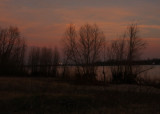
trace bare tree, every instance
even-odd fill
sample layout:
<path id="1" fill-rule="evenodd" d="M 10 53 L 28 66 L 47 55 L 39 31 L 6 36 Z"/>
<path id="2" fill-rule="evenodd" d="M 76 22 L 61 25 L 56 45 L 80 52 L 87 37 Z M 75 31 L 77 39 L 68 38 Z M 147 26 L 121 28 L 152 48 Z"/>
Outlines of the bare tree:
<path id="1" fill-rule="evenodd" d="M 40 61 L 40 65 L 41 67 L 40 72 L 41 70 L 41 75 L 45 75 L 50 76 L 52 71 L 52 64 L 53 52 L 51 48 L 43 47 L 41 50 Z"/>
<path id="2" fill-rule="evenodd" d="M 52 48 L 42 47 L 43 48 L 37 47 L 33 47 L 30 51 L 29 56 L 28 65 L 31 66 L 33 76 L 34 75 L 49 76 L 55 75 L 56 72 L 57 74 L 57 67 L 59 64 L 59 62 L 60 56 L 57 48 L 54 49 L 54 52 Z"/>
<path id="3" fill-rule="evenodd" d="M 31 74 L 34 75 L 38 75 L 39 73 L 40 68 L 39 70 L 40 60 L 40 48 L 38 47 L 32 47 L 29 53 L 29 56 L 28 65 L 31 66 Z"/>
<path id="4" fill-rule="evenodd" d="M 129 25 L 126 33 L 127 41 L 127 57 L 126 62 L 127 64 L 125 66 L 125 81 L 129 83 L 133 83 L 136 82 L 137 75 L 139 75 L 136 73 L 140 71 L 133 71 L 134 67 L 133 69 L 134 66 L 133 61 L 138 60 L 139 60 L 143 50 L 146 44 L 138 35 L 139 32 L 137 24 L 131 24 L 130 27 Z M 138 67 L 137 65 L 136 67 Z"/>
<path id="5" fill-rule="evenodd" d="M 82 26 L 81 26 L 78 32 L 76 30 L 74 25 L 70 25 L 67 29 L 65 35 L 65 48 L 71 62 L 76 65 L 78 74 L 84 76 L 82 77 L 91 80 L 95 79 L 96 77 L 96 72 L 97 68 L 95 65 L 95 63 L 99 60 L 101 55 L 100 54 L 101 51 L 103 46 L 102 46 L 105 39 L 103 32 L 99 29 L 97 25 L 94 25 L 86 24 Z"/>
<path id="6" fill-rule="evenodd" d="M 16 70 L 19 69 L 18 66 L 23 64 L 24 60 L 24 56 L 26 47 L 26 43 L 25 43 L 24 39 L 21 38 L 20 33 L 17 27 L 10 27 L 8 28 L 0 29 L 0 63 L 1 71 L 7 73 L 8 70 L 14 70 L 12 69 Z"/>
<path id="7" fill-rule="evenodd" d="M 69 52 L 68 48 L 64 47 L 67 45 L 65 43 L 67 42 L 64 43 L 63 41 L 64 45 L 63 54 L 63 59 L 62 57 L 63 61 L 62 63 L 63 67 L 63 70 L 62 75 L 63 79 L 68 79 L 69 77 L 69 68 L 68 68 L 70 57 L 70 50 Z"/>
<path id="8" fill-rule="evenodd" d="M 124 37 L 117 39 L 111 42 L 110 48 L 109 46 L 108 49 L 108 57 L 109 61 L 113 64 L 110 67 L 113 79 L 113 82 L 122 82 L 124 78 L 124 63 L 123 63 L 125 60 L 126 50 L 125 52 L 126 44 Z"/>
<path id="9" fill-rule="evenodd" d="M 53 65 L 58 66 L 60 61 L 60 55 L 58 50 L 57 47 L 55 47 L 53 53 Z"/>
<path id="10" fill-rule="evenodd" d="M 58 75 L 58 67 L 60 60 L 60 55 L 58 50 L 57 47 L 55 47 L 53 53 L 53 75 L 56 76 Z"/>
<path id="11" fill-rule="evenodd" d="M 25 70 L 24 67 L 25 61 L 25 57 L 26 47 L 27 47 L 25 42 L 24 39 L 19 39 L 16 43 L 16 45 L 13 50 L 14 50 L 14 54 L 13 52 L 12 57 L 13 64 L 14 64 L 16 69 L 20 71 L 18 72 L 22 72 L 22 74 Z"/>
<path id="12" fill-rule="evenodd" d="M 136 82 L 137 77 L 140 72 L 141 74 L 143 70 L 141 70 L 140 65 L 135 65 L 134 62 L 135 61 L 140 59 L 140 55 L 142 54 L 143 49 L 144 49 L 146 44 L 144 40 L 143 40 L 138 36 L 138 32 L 139 32 L 137 24 L 132 24 L 128 26 L 127 31 L 123 36 L 123 37 L 118 39 L 114 41 L 112 41 L 111 45 L 108 50 L 108 57 L 110 61 L 111 61 L 113 65 L 111 66 L 111 70 L 113 78 L 113 81 L 117 83 L 117 82 L 134 83 Z"/>
<path id="13" fill-rule="evenodd" d="M 95 78 L 97 70 L 97 68 L 94 64 L 100 59 L 100 52 L 102 51 L 102 47 L 104 40 L 104 36 L 103 32 L 101 32 L 97 25 L 91 25 L 87 24 L 83 26 L 82 26 L 79 31 L 80 38 L 79 41 L 78 47 L 80 47 L 79 52 L 80 50 L 81 58 L 82 58 L 81 61 L 83 65 L 83 71 L 84 75 L 89 76 L 88 78 L 90 79 Z"/>
<path id="14" fill-rule="evenodd" d="M 80 62 L 79 53 L 77 43 L 77 32 L 75 26 L 76 25 L 70 24 L 66 30 L 64 36 L 64 41 L 63 43 L 64 47 L 63 51 L 64 55 L 63 62 L 64 69 L 63 70 L 63 77 L 68 77 L 68 74 L 66 74 L 67 70 L 68 72 L 67 65 L 71 64 L 75 64 L 76 69 L 76 73 L 79 77 L 80 75 L 80 66 L 79 68 Z"/>

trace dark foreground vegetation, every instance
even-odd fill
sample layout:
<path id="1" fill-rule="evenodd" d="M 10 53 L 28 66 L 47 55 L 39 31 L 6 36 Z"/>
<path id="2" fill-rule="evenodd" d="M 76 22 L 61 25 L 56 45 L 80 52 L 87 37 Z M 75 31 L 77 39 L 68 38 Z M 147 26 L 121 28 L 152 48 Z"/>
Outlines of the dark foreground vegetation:
<path id="1" fill-rule="evenodd" d="M 156 114 L 160 113 L 160 90 L 155 88 L 146 86 L 128 85 L 117 85 L 97 86 L 77 85 L 68 83 L 52 78 L 13 78 L 0 77 L 0 113 L 3 114 L 77 114 L 81 113 L 86 114 L 125 114 L 123 113 L 131 114 L 135 114 L 139 113 L 146 114 Z"/>

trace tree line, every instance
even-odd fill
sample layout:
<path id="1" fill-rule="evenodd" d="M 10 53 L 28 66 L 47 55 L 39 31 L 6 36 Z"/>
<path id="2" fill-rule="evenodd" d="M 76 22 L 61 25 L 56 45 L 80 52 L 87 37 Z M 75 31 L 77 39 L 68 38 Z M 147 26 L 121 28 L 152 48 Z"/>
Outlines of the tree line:
<path id="1" fill-rule="evenodd" d="M 21 75 L 30 72 L 29 74 L 34 76 L 38 75 L 39 76 L 58 76 L 58 68 L 61 61 L 63 66 L 63 71 L 62 76 L 66 78 L 69 74 L 68 69 L 68 65 L 70 64 L 74 65 L 74 77 L 79 80 L 96 81 L 98 67 L 95 63 L 99 61 L 103 63 L 107 61 L 116 61 L 116 64 L 113 64 L 110 68 L 112 75 L 112 81 L 116 83 L 136 83 L 137 76 L 145 69 L 141 69 L 141 65 L 135 65 L 134 62 L 140 59 L 142 52 L 146 46 L 146 42 L 138 36 L 139 34 L 139 29 L 137 24 L 133 24 L 129 25 L 124 33 L 118 38 L 109 42 L 106 42 L 106 38 L 102 30 L 95 24 L 85 24 L 77 29 L 75 25 L 71 24 L 66 28 L 64 33 L 63 44 L 63 53 L 60 60 L 60 54 L 58 48 L 55 47 L 54 49 L 46 47 L 32 47 L 29 51 L 28 55 L 26 55 L 27 44 L 24 39 L 20 34 L 18 27 L 1 28 L 0 31 L 0 75 L 10 75 L 15 74 L 15 75 L 19 74 Z M 105 71 L 103 66 L 103 74 L 105 79 L 107 75 Z"/>
<path id="2" fill-rule="evenodd" d="M 48 76 L 52 76 L 52 75 L 56 76 L 58 75 L 57 72 L 57 68 L 59 64 L 60 60 L 60 57 L 58 49 L 55 46 L 54 51 L 52 48 L 42 47 L 43 48 L 37 47 L 32 47 L 29 53 L 28 63 L 28 67 L 30 67 L 31 71 L 31 75 L 39 75 L 44 76 L 42 75 Z"/>

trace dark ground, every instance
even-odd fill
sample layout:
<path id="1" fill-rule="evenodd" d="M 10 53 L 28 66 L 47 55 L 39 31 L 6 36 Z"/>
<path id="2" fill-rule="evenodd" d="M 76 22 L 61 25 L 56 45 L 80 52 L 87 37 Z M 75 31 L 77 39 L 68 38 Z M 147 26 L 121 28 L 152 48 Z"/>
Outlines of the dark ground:
<path id="1" fill-rule="evenodd" d="M 105 86 L 81 85 L 75 85 L 60 81 L 56 81 L 55 79 L 49 78 L 8 78 L 0 77 L 0 114 L 60 114 L 90 114 L 160 114 L 160 90 L 153 87 L 144 86 L 130 85 L 109 85 Z"/>

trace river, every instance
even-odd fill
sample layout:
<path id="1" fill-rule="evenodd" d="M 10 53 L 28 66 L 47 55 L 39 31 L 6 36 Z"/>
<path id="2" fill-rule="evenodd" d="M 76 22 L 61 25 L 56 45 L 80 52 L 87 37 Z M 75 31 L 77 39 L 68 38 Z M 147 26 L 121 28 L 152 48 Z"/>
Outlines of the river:
<path id="1" fill-rule="evenodd" d="M 140 77 L 142 77 L 144 79 L 151 80 L 155 80 L 160 81 L 160 65 L 144 65 L 139 67 L 142 71 L 146 69 L 153 68 L 151 69 L 141 73 L 139 76 Z M 103 70 L 103 66 L 98 66 L 97 74 L 97 78 L 98 80 L 102 80 L 104 79 Z M 106 75 L 106 80 L 111 80 L 112 76 L 111 75 L 110 66 L 104 66 L 104 70 Z M 68 71 L 69 75 L 73 75 L 73 72 L 75 68 L 75 66 L 71 66 L 67 67 L 69 71 L 69 73 Z M 63 68 L 61 67 L 59 67 L 59 73 L 61 74 L 63 70 Z"/>

